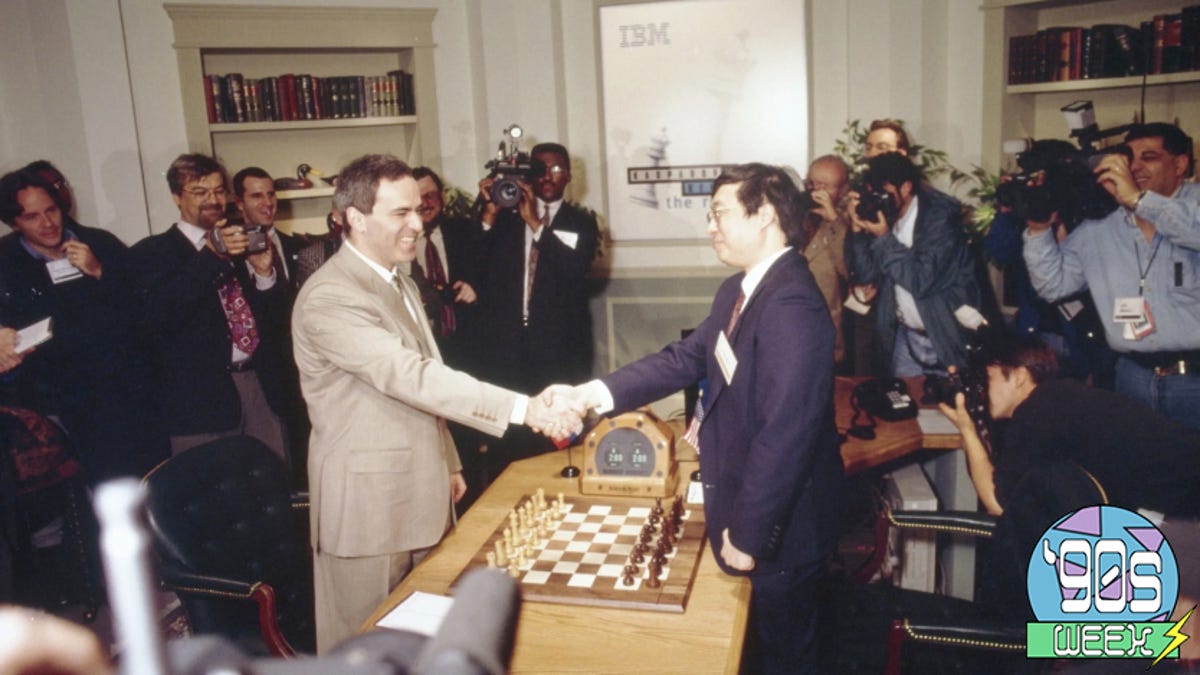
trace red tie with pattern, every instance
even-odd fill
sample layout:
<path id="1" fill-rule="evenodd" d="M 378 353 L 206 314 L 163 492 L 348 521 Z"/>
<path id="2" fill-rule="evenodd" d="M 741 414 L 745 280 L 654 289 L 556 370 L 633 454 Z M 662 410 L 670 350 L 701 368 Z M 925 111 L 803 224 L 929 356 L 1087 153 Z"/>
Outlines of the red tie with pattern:
<path id="1" fill-rule="evenodd" d="M 218 291 L 221 302 L 231 333 L 233 344 L 241 351 L 248 355 L 252 356 L 259 343 L 259 337 L 253 313 L 249 304 L 246 299 L 241 285 L 236 277 L 232 276 Z"/>
<path id="2" fill-rule="evenodd" d="M 435 289 L 441 290 L 449 287 L 447 277 L 438 252 L 432 240 L 427 237 L 425 249 L 425 270 L 428 282 L 432 284 Z M 452 300 L 440 302 L 440 313 L 438 319 L 438 336 L 445 337 L 450 335 L 456 330 L 456 318 Z"/>

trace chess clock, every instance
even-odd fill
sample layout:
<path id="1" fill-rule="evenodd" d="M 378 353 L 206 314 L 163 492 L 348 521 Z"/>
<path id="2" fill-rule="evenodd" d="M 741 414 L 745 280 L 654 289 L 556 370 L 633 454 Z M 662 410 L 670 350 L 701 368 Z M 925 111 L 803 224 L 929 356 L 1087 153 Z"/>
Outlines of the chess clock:
<path id="1" fill-rule="evenodd" d="M 669 426 L 649 412 L 638 411 L 626 413 L 603 420 L 585 437 L 582 481 L 580 489 L 583 494 L 664 497 L 674 495 L 678 476 L 678 465 L 675 458 L 675 436 Z"/>

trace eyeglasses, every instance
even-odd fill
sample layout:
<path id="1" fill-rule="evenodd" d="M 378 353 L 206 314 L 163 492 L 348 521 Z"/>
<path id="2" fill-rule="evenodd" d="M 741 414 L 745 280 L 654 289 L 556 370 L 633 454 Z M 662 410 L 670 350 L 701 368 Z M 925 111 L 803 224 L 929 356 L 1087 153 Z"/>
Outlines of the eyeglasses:
<path id="1" fill-rule="evenodd" d="M 714 224 L 720 228 L 723 218 L 731 212 L 731 209 L 725 208 L 727 209 L 720 209 L 710 210 L 706 212 L 706 222 L 711 225 Z"/>
<path id="2" fill-rule="evenodd" d="M 227 192 L 223 186 L 220 187 L 210 188 L 196 187 L 183 190 L 194 199 L 201 200 L 211 197 L 218 198 L 226 196 Z"/>
<path id="3" fill-rule="evenodd" d="M 869 142 L 865 144 L 865 150 L 868 154 L 873 152 L 879 154 L 897 151 L 897 146 L 886 142 L 876 143 L 871 143 Z"/>
<path id="4" fill-rule="evenodd" d="M 810 179 L 811 180 L 805 180 L 804 185 L 805 190 L 809 192 L 820 190 L 830 192 L 834 192 L 836 186 L 821 182 L 814 181 Z"/>

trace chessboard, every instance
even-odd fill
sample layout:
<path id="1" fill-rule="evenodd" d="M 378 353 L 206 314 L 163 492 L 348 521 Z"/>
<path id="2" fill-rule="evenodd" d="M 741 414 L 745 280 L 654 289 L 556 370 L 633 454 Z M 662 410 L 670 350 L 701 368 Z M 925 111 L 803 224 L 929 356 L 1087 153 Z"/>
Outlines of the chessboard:
<path id="1" fill-rule="evenodd" d="M 468 570 L 482 566 L 504 569 L 517 581 L 525 601 L 677 612 L 684 612 L 706 536 L 703 509 L 688 507 L 679 496 L 672 500 L 574 497 L 567 501 L 560 492 L 556 500 L 547 501 L 541 488 L 536 494 L 523 497 L 455 580 L 454 587 Z"/>

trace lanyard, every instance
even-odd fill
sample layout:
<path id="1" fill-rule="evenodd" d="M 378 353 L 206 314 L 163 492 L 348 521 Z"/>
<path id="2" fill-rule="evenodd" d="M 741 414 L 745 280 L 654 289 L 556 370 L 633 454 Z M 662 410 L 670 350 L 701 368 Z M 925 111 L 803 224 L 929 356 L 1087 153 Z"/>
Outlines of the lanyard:
<path id="1" fill-rule="evenodd" d="M 1162 238 L 1156 235 L 1157 240 L 1151 253 L 1148 262 L 1144 271 L 1142 269 L 1140 259 L 1140 248 L 1136 239 L 1134 242 L 1138 268 L 1139 278 L 1139 296 L 1144 295 L 1145 285 L 1145 280 L 1156 257 L 1160 246 L 1162 242 Z"/>

